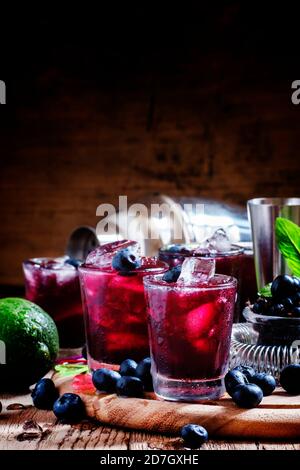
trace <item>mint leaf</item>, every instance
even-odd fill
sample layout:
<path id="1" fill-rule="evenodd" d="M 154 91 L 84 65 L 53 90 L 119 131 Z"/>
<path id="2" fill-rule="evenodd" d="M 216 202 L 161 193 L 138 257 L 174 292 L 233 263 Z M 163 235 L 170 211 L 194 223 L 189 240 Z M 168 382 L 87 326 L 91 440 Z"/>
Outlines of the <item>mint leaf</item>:
<path id="1" fill-rule="evenodd" d="M 59 373 L 62 376 L 72 376 L 80 374 L 85 373 L 88 371 L 88 366 L 84 364 L 59 364 L 54 367 L 55 371 Z"/>
<path id="2" fill-rule="evenodd" d="M 268 283 L 268 284 L 264 286 L 264 287 L 259 290 L 258 294 L 259 296 L 268 297 L 272 297 L 271 288 L 271 284 L 273 283 Z"/>
<path id="3" fill-rule="evenodd" d="M 294 223 L 289 220 L 284 218 L 278 217 L 276 220 L 275 229 L 276 239 L 278 248 L 286 260 L 289 267 L 293 275 L 300 277 L 300 227 Z"/>

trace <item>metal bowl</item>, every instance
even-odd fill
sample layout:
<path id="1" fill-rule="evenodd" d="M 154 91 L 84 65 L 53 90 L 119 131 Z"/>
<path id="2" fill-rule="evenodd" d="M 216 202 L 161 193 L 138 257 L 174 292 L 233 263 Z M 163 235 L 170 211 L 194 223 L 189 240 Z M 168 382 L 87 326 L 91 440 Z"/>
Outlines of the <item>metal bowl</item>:
<path id="1" fill-rule="evenodd" d="M 270 337 L 270 326 L 267 321 L 259 323 L 259 320 L 246 323 L 234 324 L 232 332 L 230 356 L 230 369 L 240 364 L 252 366 L 259 372 L 269 372 L 278 379 L 281 369 L 287 365 L 300 362 L 300 339 L 295 339 L 288 345 L 287 338 L 283 336 L 283 344 L 261 344 L 261 333 L 264 328 L 266 338 Z M 278 317 L 265 317 L 274 322 L 273 328 L 278 329 L 278 334 L 280 330 L 280 323 L 276 322 Z M 299 321 L 298 327 L 300 330 L 300 319 L 294 319 Z M 288 328 L 291 326 L 288 322 Z M 276 341 L 280 340 L 278 336 Z"/>

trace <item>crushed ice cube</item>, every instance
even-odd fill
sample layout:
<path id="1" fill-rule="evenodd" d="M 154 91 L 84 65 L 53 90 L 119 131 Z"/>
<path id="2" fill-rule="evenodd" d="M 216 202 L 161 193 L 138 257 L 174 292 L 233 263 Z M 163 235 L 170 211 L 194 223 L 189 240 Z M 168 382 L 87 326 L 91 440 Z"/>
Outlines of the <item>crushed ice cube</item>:
<path id="1" fill-rule="evenodd" d="M 61 257 L 53 258 L 34 258 L 33 261 L 34 262 L 36 266 L 41 266 L 39 267 L 47 269 L 52 270 L 59 270 L 65 268 L 65 263 L 68 258 L 65 256 Z"/>
<path id="2" fill-rule="evenodd" d="M 138 252 L 139 248 L 138 243 L 133 241 L 127 240 L 123 240 L 105 244 L 98 247 L 94 250 L 88 254 L 85 263 L 91 265 L 98 267 L 104 267 L 111 266 L 112 260 L 117 251 L 119 251 L 130 246 L 134 251 Z"/>
<path id="3" fill-rule="evenodd" d="M 209 252 L 226 252 L 230 251 L 231 247 L 231 242 L 226 232 L 223 228 L 219 228 L 214 232 L 212 236 L 208 238 L 200 245 L 198 249 L 195 250 L 195 253 L 203 251 L 203 249 L 207 250 Z"/>
<path id="4" fill-rule="evenodd" d="M 181 273 L 179 277 L 177 282 L 185 283 L 188 284 L 206 281 L 213 277 L 215 274 L 215 260 L 210 258 L 203 258 L 189 257 L 184 260 L 182 266 Z"/>

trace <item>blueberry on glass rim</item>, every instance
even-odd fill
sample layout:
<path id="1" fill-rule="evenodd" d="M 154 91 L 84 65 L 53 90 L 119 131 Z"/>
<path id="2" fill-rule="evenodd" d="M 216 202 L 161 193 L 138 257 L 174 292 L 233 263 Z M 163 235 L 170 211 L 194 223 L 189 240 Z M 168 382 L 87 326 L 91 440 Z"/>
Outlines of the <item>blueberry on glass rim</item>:
<path id="1" fill-rule="evenodd" d="M 169 253 L 182 253 L 186 254 L 190 253 L 190 251 L 185 245 L 179 244 L 172 244 L 174 245 L 169 245 L 163 250 Z"/>
<path id="2" fill-rule="evenodd" d="M 142 263 L 141 259 L 132 248 L 129 247 L 124 249 L 117 252 L 114 256 L 112 260 L 112 267 L 119 272 L 124 274 L 129 273 L 140 267 Z"/>
<path id="3" fill-rule="evenodd" d="M 77 270 L 78 268 L 82 263 L 82 261 L 78 259 L 69 257 L 70 258 L 66 259 L 65 263 L 70 265 L 76 268 Z"/>
<path id="4" fill-rule="evenodd" d="M 181 267 L 182 266 L 178 265 L 169 270 L 163 275 L 162 280 L 169 283 L 173 283 L 177 281 L 181 273 Z"/>

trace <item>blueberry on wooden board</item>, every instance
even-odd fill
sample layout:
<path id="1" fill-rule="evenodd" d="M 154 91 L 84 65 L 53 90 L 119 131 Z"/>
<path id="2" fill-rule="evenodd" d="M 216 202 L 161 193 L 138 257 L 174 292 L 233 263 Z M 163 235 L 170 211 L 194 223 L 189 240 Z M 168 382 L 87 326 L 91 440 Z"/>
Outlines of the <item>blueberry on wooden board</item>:
<path id="1" fill-rule="evenodd" d="M 135 374 L 143 383 L 145 390 L 149 391 L 153 391 L 153 382 L 151 372 L 151 360 L 149 356 L 138 363 L 136 370 L 136 374 Z"/>
<path id="2" fill-rule="evenodd" d="M 132 397 L 139 397 L 143 396 L 144 389 L 142 381 L 138 378 L 137 377 L 123 376 L 118 381 L 116 387 L 116 391 L 119 396 Z"/>
<path id="3" fill-rule="evenodd" d="M 281 371 L 280 378 L 280 383 L 281 385 L 289 394 L 294 395 L 300 394 L 300 364 L 292 364 L 287 366 Z"/>
<path id="4" fill-rule="evenodd" d="M 92 374 L 92 381 L 97 390 L 109 393 L 114 393 L 116 390 L 116 385 L 121 376 L 118 372 L 109 369 L 103 368 L 102 368 L 95 370 Z"/>
<path id="5" fill-rule="evenodd" d="M 262 391 L 264 396 L 268 396 L 272 394 L 276 387 L 276 381 L 274 377 L 270 374 L 264 373 L 256 373 L 251 379 L 251 383 L 253 383 L 257 385 Z"/>
<path id="6" fill-rule="evenodd" d="M 119 372 L 121 376 L 135 376 L 136 374 L 137 362 L 132 359 L 125 359 L 120 365 L 120 367 Z"/>
<path id="7" fill-rule="evenodd" d="M 85 416 L 85 409 L 84 404 L 79 395 L 72 393 L 66 393 L 59 397 L 55 402 L 53 406 L 53 411 L 56 417 L 63 422 L 68 423 L 75 423 L 81 421 Z"/>
<path id="8" fill-rule="evenodd" d="M 52 406 L 59 396 L 58 390 L 56 388 L 54 382 L 48 378 L 44 378 L 38 381 L 33 390 L 31 394 L 32 400 L 35 407 L 39 409 L 50 410 L 54 407 Z"/>
<path id="9" fill-rule="evenodd" d="M 183 440 L 186 447 L 193 449 L 198 448 L 208 440 L 208 434 L 207 430 L 203 427 L 199 425 L 195 424 L 188 424 L 184 426 L 183 426 L 180 433 L 181 437 Z"/>
<path id="10" fill-rule="evenodd" d="M 233 401 L 239 406 L 243 408 L 253 408 L 257 406 L 261 402 L 263 397 L 263 392 L 257 385 L 249 383 L 251 384 L 238 385 L 234 390 L 232 397 Z"/>

